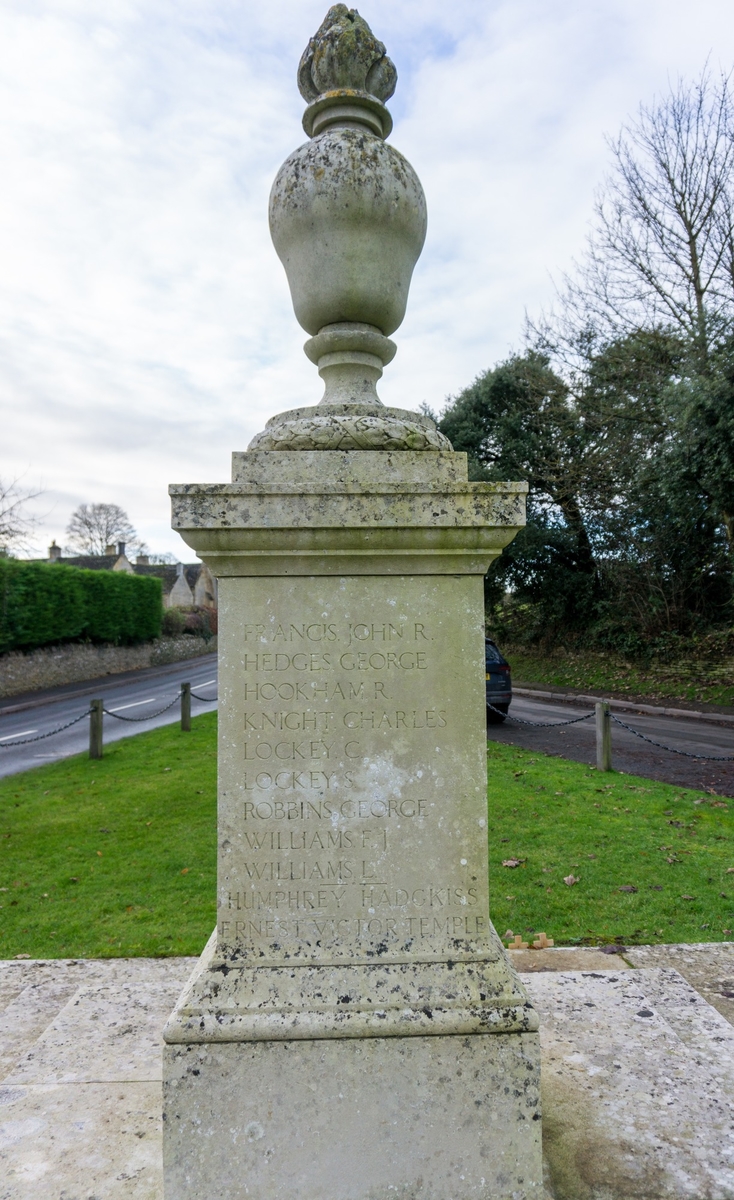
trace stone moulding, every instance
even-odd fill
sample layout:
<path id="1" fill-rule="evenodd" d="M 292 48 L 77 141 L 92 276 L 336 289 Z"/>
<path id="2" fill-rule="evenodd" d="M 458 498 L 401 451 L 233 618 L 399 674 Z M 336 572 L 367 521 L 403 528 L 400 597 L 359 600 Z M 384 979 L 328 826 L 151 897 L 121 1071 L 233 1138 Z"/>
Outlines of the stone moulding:
<path id="1" fill-rule="evenodd" d="M 233 456 L 233 484 L 171 485 L 173 526 L 219 576 L 373 574 L 485 574 L 491 563 L 525 523 L 526 483 L 467 483 L 465 455 L 449 452 L 308 452 L 251 451 Z M 399 459 L 405 463 L 403 480 L 395 472 Z M 316 459 L 320 467 L 315 480 L 309 473 Z"/>
<path id="2" fill-rule="evenodd" d="M 276 965 L 244 964 L 217 959 L 215 932 L 206 947 L 198 969 L 187 984 L 165 1028 L 164 1039 L 168 1044 L 367 1037 L 456 1036 L 534 1032 L 539 1028 L 537 1015 L 512 969 L 507 964 L 495 934 L 497 956 L 485 959 L 359 963 L 281 963 Z"/>
<path id="3" fill-rule="evenodd" d="M 451 444 L 430 419 L 406 410 L 385 407 L 366 411 L 362 404 L 317 406 L 285 412 L 271 419 L 263 430 L 250 443 L 249 449 L 260 451 L 451 451 Z"/>

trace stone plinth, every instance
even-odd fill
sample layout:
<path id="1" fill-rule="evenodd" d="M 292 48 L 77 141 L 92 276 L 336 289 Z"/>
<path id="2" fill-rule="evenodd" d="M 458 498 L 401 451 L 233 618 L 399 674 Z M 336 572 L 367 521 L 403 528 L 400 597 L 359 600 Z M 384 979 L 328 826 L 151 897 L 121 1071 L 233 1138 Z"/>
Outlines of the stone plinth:
<path id="1" fill-rule="evenodd" d="M 218 926 L 166 1027 L 164 1065 L 166 1200 L 225 1197 L 354 1200 L 388 1197 L 521 1199 L 541 1194 L 538 1020 L 488 918 L 483 575 L 523 522 L 525 485 L 468 483 L 465 455 L 447 451 L 255 451 L 234 455 L 232 485 L 172 487 L 174 526 L 220 579 Z"/>

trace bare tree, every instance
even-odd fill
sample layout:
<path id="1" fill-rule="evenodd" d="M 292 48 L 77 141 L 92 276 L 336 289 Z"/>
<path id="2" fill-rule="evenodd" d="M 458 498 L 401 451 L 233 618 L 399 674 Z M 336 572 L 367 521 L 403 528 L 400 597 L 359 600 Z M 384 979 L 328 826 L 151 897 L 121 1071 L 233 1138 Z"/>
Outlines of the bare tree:
<path id="1" fill-rule="evenodd" d="M 557 339 L 593 346 L 643 328 L 666 328 L 680 335 L 696 349 L 703 366 L 715 341 L 734 326 L 734 104 L 728 76 L 712 79 L 707 68 L 693 86 L 681 81 L 650 107 L 641 106 L 637 119 L 624 126 L 619 136 L 609 142 L 615 165 L 597 197 L 596 220 L 586 254 L 574 275 L 565 278 L 558 319 L 531 331 L 547 342 Z"/>
<path id="2" fill-rule="evenodd" d="M 36 518 L 29 516 L 25 508 L 26 503 L 40 496 L 41 491 L 32 491 L 21 488 L 17 478 L 7 483 L 0 480 L 0 554 L 16 549 L 27 549 L 29 536 L 36 525 Z"/>
<path id="3" fill-rule="evenodd" d="M 66 531 L 71 547 L 82 553 L 96 555 L 104 555 L 108 546 L 123 541 L 131 550 L 144 551 L 144 545 L 140 540 L 126 512 L 119 505 L 102 503 L 80 504 L 71 517 Z"/>

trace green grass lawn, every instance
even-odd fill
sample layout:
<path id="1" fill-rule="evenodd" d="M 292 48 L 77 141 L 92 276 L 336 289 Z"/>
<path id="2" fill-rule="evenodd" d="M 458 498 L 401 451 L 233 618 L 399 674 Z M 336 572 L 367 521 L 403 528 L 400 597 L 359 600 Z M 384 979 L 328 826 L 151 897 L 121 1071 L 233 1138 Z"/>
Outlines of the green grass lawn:
<path id="1" fill-rule="evenodd" d="M 0 780 L 0 958 L 26 953 L 34 957 L 92 957 L 199 954 L 215 923 L 216 831 L 216 713 L 195 718 L 191 733 L 182 733 L 176 724 L 110 744 L 101 761 L 79 756 Z"/>
<path id="2" fill-rule="evenodd" d="M 705 703 L 728 706 L 734 706 L 734 662 L 726 657 L 700 658 L 693 654 L 682 662 L 641 664 L 626 661 L 620 657 L 591 651 L 546 653 L 520 646 L 501 645 L 511 665 L 514 683 L 531 686 L 535 683 L 572 688 L 581 692 L 600 692 L 619 697 L 648 697 L 652 702 L 682 700 L 693 703 Z"/>
<path id="3" fill-rule="evenodd" d="M 215 753 L 216 713 L 195 718 L 190 735 L 172 725 L 109 745 L 101 762 L 79 756 L 0 781 L 0 957 L 92 957 L 199 954 L 214 925 L 216 856 Z M 501 936 L 507 928 L 525 936 L 543 930 L 559 944 L 633 943 L 726 940 L 734 928 L 734 820 L 726 800 L 619 773 L 601 774 L 581 764 L 497 744 L 489 744 L 490 913 Z M 518 867 L 502 867 L 502 860 L 521 859 Z"/>
<path id="4" fill-rule="evenodd" d="M 490 914 L 501 937 L 508 928 L 528 941 L 532 932 L 544 931 L 559 944 L 690 942 L 730 940 L 734 926 L 734 818 L 725 799 L 618 772 L 602 773 L 584 765 L 496 743 L 489 744 Z M 502 861 L 521 860 L 520 867 L 502 867 Z M 570 876 L 579 882 L 565 884 Z"/>

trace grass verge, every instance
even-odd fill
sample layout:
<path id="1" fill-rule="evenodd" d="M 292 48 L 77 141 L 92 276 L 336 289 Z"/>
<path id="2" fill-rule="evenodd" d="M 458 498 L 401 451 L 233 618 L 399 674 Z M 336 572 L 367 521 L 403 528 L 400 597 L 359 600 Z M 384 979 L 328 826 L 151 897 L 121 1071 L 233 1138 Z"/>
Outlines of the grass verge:
<path id="1" fill-rule="evenodd" d="M 729 659 L 698 659 L 693 655 L 684 661 L 660 664 L 637 664 L 612 655 L 592 652 L 559 651 L 549 654 L 524 647 L 503 644 L 502 649 L 512 666 L 513 679 L 517 685 L 541 684 L 571 688 L 580 692 L 600 692 L 622 698 L 627 696 L 655 701 L 683 700 L 687 702 L 734 706 L 734 663 Z"/>
<path id="2" fill-rule="evenodd" d="M 111 744 L 100 762 L 80 756 L 0 780 L 0 956 L 67 957 L 163 956 L 199 953 L 215 923 L 216 827 L 216 713 L 195 718 L 190 735 L 173 725 Z M 508 928 L 525 936 L 543 930 L 559 944 L 639 943 L 727 940 L 734 926 L 734 817 L 724 799 L 615 772 L 604 776 L 584 765 L 493 742 L 489 747 L 490 912 L 500 935 Z M 517 867 L 501 866 L 514 858 Z"/>
<path id="3" fill-rule="evenodd" d="M 216 713 L 196 717 L 188 734 L 174 724 L 109 744 L 101 761 L 79 756 L 3 779 L 0 788 L 0 957 L 101 957 L 199 954 L 215 923 L 216 837 Z"/>
<path id="4" fill-rule="evenodd" d="M 489 747 L 490 912 L 500 936 L 510 929 L 530 942 L 530 935 L 542 930 L 558 944 L 640 944 L 731 940 L 734 929 L 734 819 L 726 799 L 621 773 L 601 773 L 585 765 L 492 742 Z M 502 866 L 503 861 L 520 861 L 517 867 Z"/>

